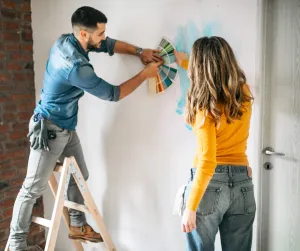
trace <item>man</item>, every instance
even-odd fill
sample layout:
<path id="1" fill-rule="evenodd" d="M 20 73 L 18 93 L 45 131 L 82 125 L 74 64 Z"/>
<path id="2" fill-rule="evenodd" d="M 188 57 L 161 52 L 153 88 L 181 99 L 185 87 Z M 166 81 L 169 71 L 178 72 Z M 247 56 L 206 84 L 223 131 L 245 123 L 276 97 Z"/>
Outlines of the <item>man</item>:
<path id="1" fill-rule="evenodd" d="M 34 115 L 30 122 L 30 133 L 31 149 L 28 164 L 27 175 L 15 202 L 11 224 L 10 241 L 10 251 L 39 250 L 27 247 L 26 240 L 30 225 L 33 205 L 42 194 L 58 159 L 63 161 L 64 157 L 74 156 L 85 179 L 89 176 L 79 139 L 75 130 L 77 124 L 78 100 L 83 96 L 85 91 L 102 99 L 110 101 L 119 101 L 130 94 L 144 81 L 148 78 L 153 77 L 158 73 L 158 68 L 162 61 L 155 50 L 137 48 L 124 42 L 118 41 L 105 36 L 105 31 L 107 19 L 103 13 L 91 7 L 81 7 L 74 12 L 71 19 L 73 30 L 73 34 L 62 35 L 55 43 L 50 52 L 46 67 L 41 97 L 34 111 Z M 92 66 L 89 62 L 88 51 L 103 52 L 111 54 L 117 53 L 137 55 L 144 64 L 148 64 L 142 71 L 132 78 L 118 86 L 111 85 L 96 75 Z M 102 241 L 101 235 L 93 230 L 87 223 L 84 212 L 69 209 L 70 227 L 69 238 L 98 242 Z M 68 195 L 69 200 L 77 203 L 84 204 L 81 194 L 72 176 L 69 184 Z"/>

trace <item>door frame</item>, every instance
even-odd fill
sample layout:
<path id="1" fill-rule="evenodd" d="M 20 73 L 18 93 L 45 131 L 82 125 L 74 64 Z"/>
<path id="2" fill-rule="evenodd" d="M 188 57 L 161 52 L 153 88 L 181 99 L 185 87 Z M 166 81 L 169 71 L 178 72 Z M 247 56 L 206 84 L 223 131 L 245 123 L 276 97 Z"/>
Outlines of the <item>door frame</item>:
<path id="1" fill-rule="evenodd" d="M 257 167 L 257 200 L 257 212 L 256 219 L 257 223 L 256 234 L 257 241 L 256 242 L 256 251 L 263 251 L 264 243 L 268 237 L 264 234 L 265 232 L 264 230 L 267 226 L 267 224 L 263 224 L 268 219 L 264 218 L 268 216 L 268 200 L 266 197 L 267 193 L 265 192 L 269 186 L 269 182 L 264 172 L 263 165 L 264 157 L 262 153 L 264 147 L 264 137 L 263 137 L 265 129 L 264 126 L 264 121 L 266 116 L 265 112 L 266 102 L 269 98 L 266 91 L 267 87 L 266 72 L 266 57 L 267 29 L 267 21 L 268 17 L 267 8 L 268 0 L 257 0 L 257 9 L 256 40 L 255 71 L 256 93 L 255 100 L 258 104 L 258 119 L 257 144 L 258 148 L 257 149 L 258 166 Z"/>

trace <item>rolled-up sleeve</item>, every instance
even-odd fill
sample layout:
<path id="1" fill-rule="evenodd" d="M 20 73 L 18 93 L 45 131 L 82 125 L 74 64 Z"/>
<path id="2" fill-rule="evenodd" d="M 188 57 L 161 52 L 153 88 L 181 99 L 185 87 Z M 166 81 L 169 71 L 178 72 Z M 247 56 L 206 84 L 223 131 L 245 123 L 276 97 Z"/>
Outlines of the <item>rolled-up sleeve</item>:
<path id="1" fill-rule="evenodd" d="M 110 84 L 101 78 L 100 78 L 96 75 L 92 66 L 87 64 L 88 65 L 79 66 L 75 66 L 70 73 L 69 78 L 69 82 L 70 84 L 79 88 L 103 100 L 114 101 L 118 101 L 120 98 L 120 88 L 121 87 Z"/>
<path id="2" fill-rule="evenodd" d="M 90 51 L 98 52 L 102 52 L 107 53 L 111 56 L 114 55 L 114 50 L 115 44 L 117 40 L 113 39 L 109 37 L 105 37 L 107 38 L 101 42 L 101 47 L 98 49 L 94 49 Z"/>

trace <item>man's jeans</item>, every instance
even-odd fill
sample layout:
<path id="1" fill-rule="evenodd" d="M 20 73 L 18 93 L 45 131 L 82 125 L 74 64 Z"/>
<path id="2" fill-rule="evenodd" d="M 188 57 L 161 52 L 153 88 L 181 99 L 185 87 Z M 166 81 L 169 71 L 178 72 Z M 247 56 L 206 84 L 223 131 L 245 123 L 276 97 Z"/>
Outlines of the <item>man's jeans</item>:
<path id="1" fill-rule="evenodd" d="M 248 177 L 247 167 L 241 166 L 219 165 L 216 169 L 215 173 L 200 203 L 196 213 L 196 230 L 185 234 L 186 240 L 186 247 L 187 251 L 213 251 L 216 233 L 220 230 L 221 241 L 222 247 L 222 251 L 251 251 L 253 225 L 256 209 L 253 187 L 252 178 Z M 191 171 L 191 178 L 186 188 L 184 196 L 185 206 L 189 195 L 192 183 L 196 170 L 194 167 Z"/>
<path id="2" fill-rule="evenodd" d="M 30 226 L 33 206 L 38 198 L 42 195 L 47 185 L 47 183 L 58 160 L 63 163 L 64 157 L 74 156 L 80 168 L 84 178 L 87 179 L 89 175 L 84 158 L 80 142 L 76 132 L 62 129 L 49 121 L 47 121 L 47 128 L 56 132 L 56 139 L 49 139 L 48 144 L 51 151 L 39 150 L 35 150 L 31 149 L 27 169 L 27 174 L 16 200 L 14 206 L 10 232 L 10 250 L 15 251 L 26 250 L 27 245 L 26 241 Z M 69 200 L 77 203 L 84 204 L 83 198 L 79 190 L 73 177 L 71 177 L 68 190 L 68 198 Z M 86 222 L 85 214 L 79 211 L 69 209 L 70 219 L 70 225 L 75 226 L 83 226 Z M 33 118 L 31 118 L 29 126 L 30 131 L 33 128 L 34 124 Z"/>

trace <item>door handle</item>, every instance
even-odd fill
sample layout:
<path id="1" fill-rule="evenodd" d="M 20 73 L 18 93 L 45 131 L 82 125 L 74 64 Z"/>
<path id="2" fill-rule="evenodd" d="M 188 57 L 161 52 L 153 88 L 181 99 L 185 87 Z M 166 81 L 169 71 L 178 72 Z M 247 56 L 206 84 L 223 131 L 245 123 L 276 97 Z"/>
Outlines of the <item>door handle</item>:
<path id="1" fill-rule="evenodd" d="M 264 148 L 262 152 L 267 155 L 284 156 L 285 156 L 285 153 L 275 152 L 273 148 L 269 147 L 265 147 L 267 148 Z"/>

